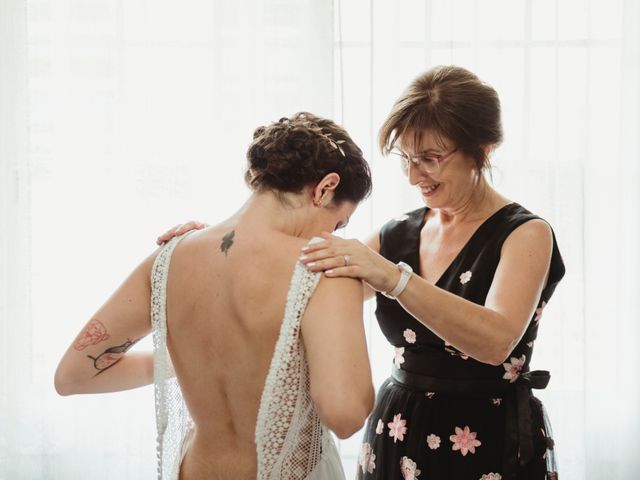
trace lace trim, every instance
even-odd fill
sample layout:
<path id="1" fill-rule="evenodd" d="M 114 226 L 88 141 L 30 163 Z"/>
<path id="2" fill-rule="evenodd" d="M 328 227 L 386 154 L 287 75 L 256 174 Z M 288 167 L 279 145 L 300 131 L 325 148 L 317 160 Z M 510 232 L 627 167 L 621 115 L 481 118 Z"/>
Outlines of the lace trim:
<path id="1" fill-rule="evenodd" d="M 320 279 L 321 274 L 309 272 L 302 264 L 298 263 L 294 270 L 288 294 L 284 318 L 261 399 L 255 437 L 258 454 L 258 480 L 286 478 L 291 480 L 306 478 L 313 470 L 320 460 L 326 441 L 332 441 L 326 429 L 321 423 L 310 398 L 310 390 L 308 370 L 304 349 L 300 336 L 300 323 L 308 302 Z"/>
<path id="2" fill-rule="evenodd" d="M 164 479 L 177 479 L 181 460 L 181 448 L 184 437 L 192 422 L 181 393 L 166 345 L 167 328 L 166 321 L 166 293 L 169 267 L 172 254 L 178 243 L 192 232 L 188 232 L 182 236 L 174 238 L 164 246 L 156 258 L 151 272 L 151 318 L 154 353 L 154 387 L 157 437 L 156 441 L 157 473 L 158 480 Z"/>

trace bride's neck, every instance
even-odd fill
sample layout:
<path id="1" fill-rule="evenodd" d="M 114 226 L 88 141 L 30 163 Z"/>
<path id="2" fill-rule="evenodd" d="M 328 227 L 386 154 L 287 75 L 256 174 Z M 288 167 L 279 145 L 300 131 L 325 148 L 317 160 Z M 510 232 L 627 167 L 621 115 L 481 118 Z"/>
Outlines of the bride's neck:
<path id="1" fill-rule="evenodd" d="M 287 235 L 296 236 L 301 236 L 305 223 L 306 208 L 301 195 L 286 193 L 277 193 L 269 191 L 254 192 L 238 211 L 232 216 L 239 221 L 249 222 L 256 228 L 281 232 Z"/>

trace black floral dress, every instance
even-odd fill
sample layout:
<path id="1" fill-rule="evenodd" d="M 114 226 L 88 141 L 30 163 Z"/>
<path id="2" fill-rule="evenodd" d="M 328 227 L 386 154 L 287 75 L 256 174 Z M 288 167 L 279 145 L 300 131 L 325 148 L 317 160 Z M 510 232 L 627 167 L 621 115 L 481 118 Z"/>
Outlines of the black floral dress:
<path id="1" fill-rule="evenodd" d="M 378 293 L 376 314 L 381 330 L 395 349 L 391 377 L 385 381 L 378 393 L 375 407 L 368 421 L 359 458 L 357 479 L 465 480 L 556 479 L 557 475 L 553 455 L 553 442 L 542 404 L 531 393 L 531 388 L 544 388 L 549 380 L 549 372 L 528 370 L 543 310 L 566 271 L 554 237 L 549 278 L 539 300 L 537 309 L 522 339 L 502 366 L 494 366 L 476 361 L 443 341 L 404 310 L 399 303 Z M 537 217 L 515 202 L 500 209 L 479 227 L 438 281 L 436 286 L 483 306 L 499 261 L 502 244 L 512 231 L 525 222 Z M 405 261 L 419 274 L 419 253 L 420 233 L 425 221 L 426 208 L 421 208 L 387 223 L 382 229 L 380 253 L 393 262 Z"/>

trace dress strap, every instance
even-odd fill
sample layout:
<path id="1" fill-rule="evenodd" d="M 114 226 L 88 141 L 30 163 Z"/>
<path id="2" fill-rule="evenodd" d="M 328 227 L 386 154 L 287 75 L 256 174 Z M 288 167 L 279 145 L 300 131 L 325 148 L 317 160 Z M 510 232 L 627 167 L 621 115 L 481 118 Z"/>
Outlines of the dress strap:
<path id="1" fill-rule="evenodd" d="M 323 450 L 321 428 L 309 396 L 308 371 L 303 347 L 300 336 L 300 324 L 307 305 L 321 277 L 321 273 L 310 272 L 302 263 L 296 262 L 288 291 L 285 312 L 267 376 L 260 403 L 255 432 L 258 465 L 257 480 L 265 480 L 276 478 L 305 478 L 313 469 Z M 289 465 L 296 465 L 299 471 L 295 474 L 286 470 Z"/>
<path id="2" fill-rule="evenodd" d="M 176 479 L 180 464 L 182 443 L 187 429 L 191 422 L 187 409 L 176 381 L 172 363 L 167 348 L 166 340 L 167 332 L 166 305 L 166 294 L 170 262 L 173 251 L 180 241 L 194 231 L 190 231 L 178 237 L 174 237 L 161 249 L 154 262 L 151 274 L 151 319 L 154 354 L 154 386 L 157 440 L 156 450 L 157 454 L 157 479 Z M 177 417 L 180 425 L 174 422 Z"/>

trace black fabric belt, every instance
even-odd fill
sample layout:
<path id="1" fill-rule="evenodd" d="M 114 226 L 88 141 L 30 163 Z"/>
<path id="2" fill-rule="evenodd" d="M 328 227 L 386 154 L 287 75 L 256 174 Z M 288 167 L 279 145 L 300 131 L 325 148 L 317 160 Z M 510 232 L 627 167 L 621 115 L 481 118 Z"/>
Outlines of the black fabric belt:
<path id="1" fill-rule="evenodd" d="M 517 380 L 513 383 L 503 380 L 458 379 L 440 378 L 411 373 L 401 369 L 394 368 L 391 375 L 393 380 L 400 384 L 414 389 L 451 394 L 461 394 L 486 395 L 492 397 L 502 397 L 505 407 L 505 422 L 503 480 L 517 479 L 519 467 L 528 464 L 533 458 L 534 451 L 531 400 L 531 389 L 545 389 L 551 377 L 548 371 L 538 370 L 521 373 Z"/>

